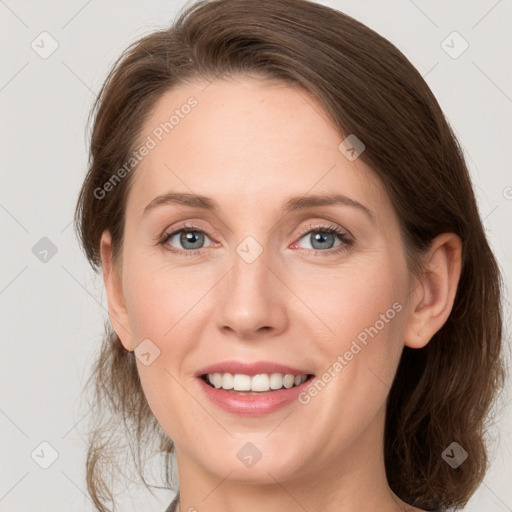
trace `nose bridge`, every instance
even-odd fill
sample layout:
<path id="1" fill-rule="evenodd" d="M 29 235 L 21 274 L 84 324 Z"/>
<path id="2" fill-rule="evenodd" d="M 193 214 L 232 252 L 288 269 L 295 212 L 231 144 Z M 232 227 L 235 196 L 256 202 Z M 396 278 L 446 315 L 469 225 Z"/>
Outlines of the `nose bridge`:
<path id="1" fill-rule="evenodd" d="M 267 253 L 259 243 L 252 237 L 248 237 L 236 247 L 235 254 L 233 258 L 233 268 L 229 279 L 232 292 L 243 296 L 258 295 L 262 293 L 269 288 L 268 278 L 269 270 L 267 261 L 269 258 Z"/>
<path id="2" fill-rule="evenodd" d="M 223 297 L 219 303 L 218 320 L 220 328 L 229 328 L 236 332 L 242 337 L 250 337 L 263 327 L 279 331 L 284 328 L 286 318 L 283 293 L 283 287 L 270 269 L 271 254 L 254 237 L 248 236 L 239 243 L 234 252 L 231 271 L 227 274 L 223 290 Z"/>

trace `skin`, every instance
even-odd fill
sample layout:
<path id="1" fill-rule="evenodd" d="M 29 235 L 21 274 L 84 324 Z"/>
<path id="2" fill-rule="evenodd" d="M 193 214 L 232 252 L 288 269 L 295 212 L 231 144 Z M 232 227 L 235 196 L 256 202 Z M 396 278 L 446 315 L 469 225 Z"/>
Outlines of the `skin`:
<path id="1" fill-rule="evenodd" d="M 120 269 L 113 266 L 109 232 L 102 234 L 101 250 L 110 319 L 126 350 L 133 350 L 148 337 L 161 353 L 148 367 L 136 359 L 141 380 L 150 408 L 167 435 L 175 442 L 181 493 L 181 510 L 213 511 L 377 511 L 420 510 L 408 506 L 389 489 L 384 469 L 383 440 L 386 401 L 404 346 L 422 348 L 449 317 L 460 274 L 461 239 L 449 232 L 437 237 L 424 258 L 425 275 L 413 278 L 408 269 L 397 218 L 387 194 L 372 170 L 360 158 L 350 162 L 338 148 L 342 140 L 317 102 L 302 90 L 246 76 L 184 85 L 163 94 L 145 124 L 143 139 L 192 95 L 199 103 L 138 165 L 127 201 L 125 235 Z M 403 307 L 307 405 L 296 401 L 275 412 L 261 417 L 243 417 L 221 410 L 204 396 L 193 373 L 208 364 L 234 359 L 245 361 L 267 360 L 307 369 L 319 378 L 349 347 L 358 334 L 373 325 L 396 301 Z M 330 205 L 284 214 L 279 210 L 288 197 L 337 192 L 365 205 L 373 214 L 373 218 L 351 205 Z M 219 203 L 219 213 L 175 204 L 160 206 L 143 215 L 144 208 L 157 196 L 170 191 L 206 195 Z M 164 246 L 157 244 L 161 234 L 182 228 L 181 222 L 191 222 L 206 233 L 200 253 L 192 256 L 173 253 L 169 249 L 188 251 L 195 246 L 181 243 L 177 235 Z M 343 242 L 333 234 L 322 247 L 300 229 L 334 224 L 352 235 L 354 244 L 335 254 Z M 264 252 L 249 264 L 235 250 L 246 236 L 253 236 Z M 261 451 L 263 457 L 249 469 L 235 455 L 249 441 Z"/>

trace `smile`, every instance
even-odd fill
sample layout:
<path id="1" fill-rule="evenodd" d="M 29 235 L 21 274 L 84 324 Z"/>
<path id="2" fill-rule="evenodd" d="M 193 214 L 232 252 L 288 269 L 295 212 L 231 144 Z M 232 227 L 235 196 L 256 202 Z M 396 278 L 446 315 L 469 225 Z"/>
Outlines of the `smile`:
<path id="1" fill-rule="evenodd" d="M 277 373 L 268 374 L 264 373 L 255 375 L 224 373 L 214 372 L 202 376 L 205 381 L 214 388 L 235 392 L 247 392 L 260 393 L 284 389 L 288 389 L 298 386 L 307 380 L 308 376 L 307 374 L 298 375 Z"/>

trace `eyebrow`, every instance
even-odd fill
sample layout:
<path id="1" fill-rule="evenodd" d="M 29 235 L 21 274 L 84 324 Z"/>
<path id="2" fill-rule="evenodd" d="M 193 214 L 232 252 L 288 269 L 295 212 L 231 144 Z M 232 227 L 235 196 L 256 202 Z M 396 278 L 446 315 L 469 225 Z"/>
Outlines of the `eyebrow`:
<path id="1" fill-rule="evenodd" d="M 297 196 L 289 199 L 285 202 L 282 208 L 283 213 L 309 209 L 314 207 L 334 205 L 340 204 L 353 207 L 361 210 L 374 222 L 375 216 L 371 210 L 359 202 L 341 194 L 323 194 L 321 195 Z M 176 204 L 208 210 L 215 214 L 219 214 L 219 208 L 217 203 L 211 198 L 201 195 L 182 193 L 175 193 L 171 192 L 156 197 L 145 207 L 143 215 L 152 210 L 162 205 Z"/>

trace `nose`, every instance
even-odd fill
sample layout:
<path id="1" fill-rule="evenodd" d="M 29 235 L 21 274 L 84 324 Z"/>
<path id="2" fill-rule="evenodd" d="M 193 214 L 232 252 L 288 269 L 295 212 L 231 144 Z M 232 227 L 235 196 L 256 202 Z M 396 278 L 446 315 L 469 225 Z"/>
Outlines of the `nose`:
<path id="1" fill-rule="evenodd" d="M 232 269 L 223 280 L 217 305 L 216 315 L 218 328 L 226 334 L 230 334 L 237 338 L 245 340 L 252 340 L 276 336 L 286 330 L 288 323 L 287 303 L 289 302 L 290 291 L 283 282 L 285 276 L 280 276 L 278 270 L 269 266 L 264 253 L 250 263 L 235 253 Z"/>

